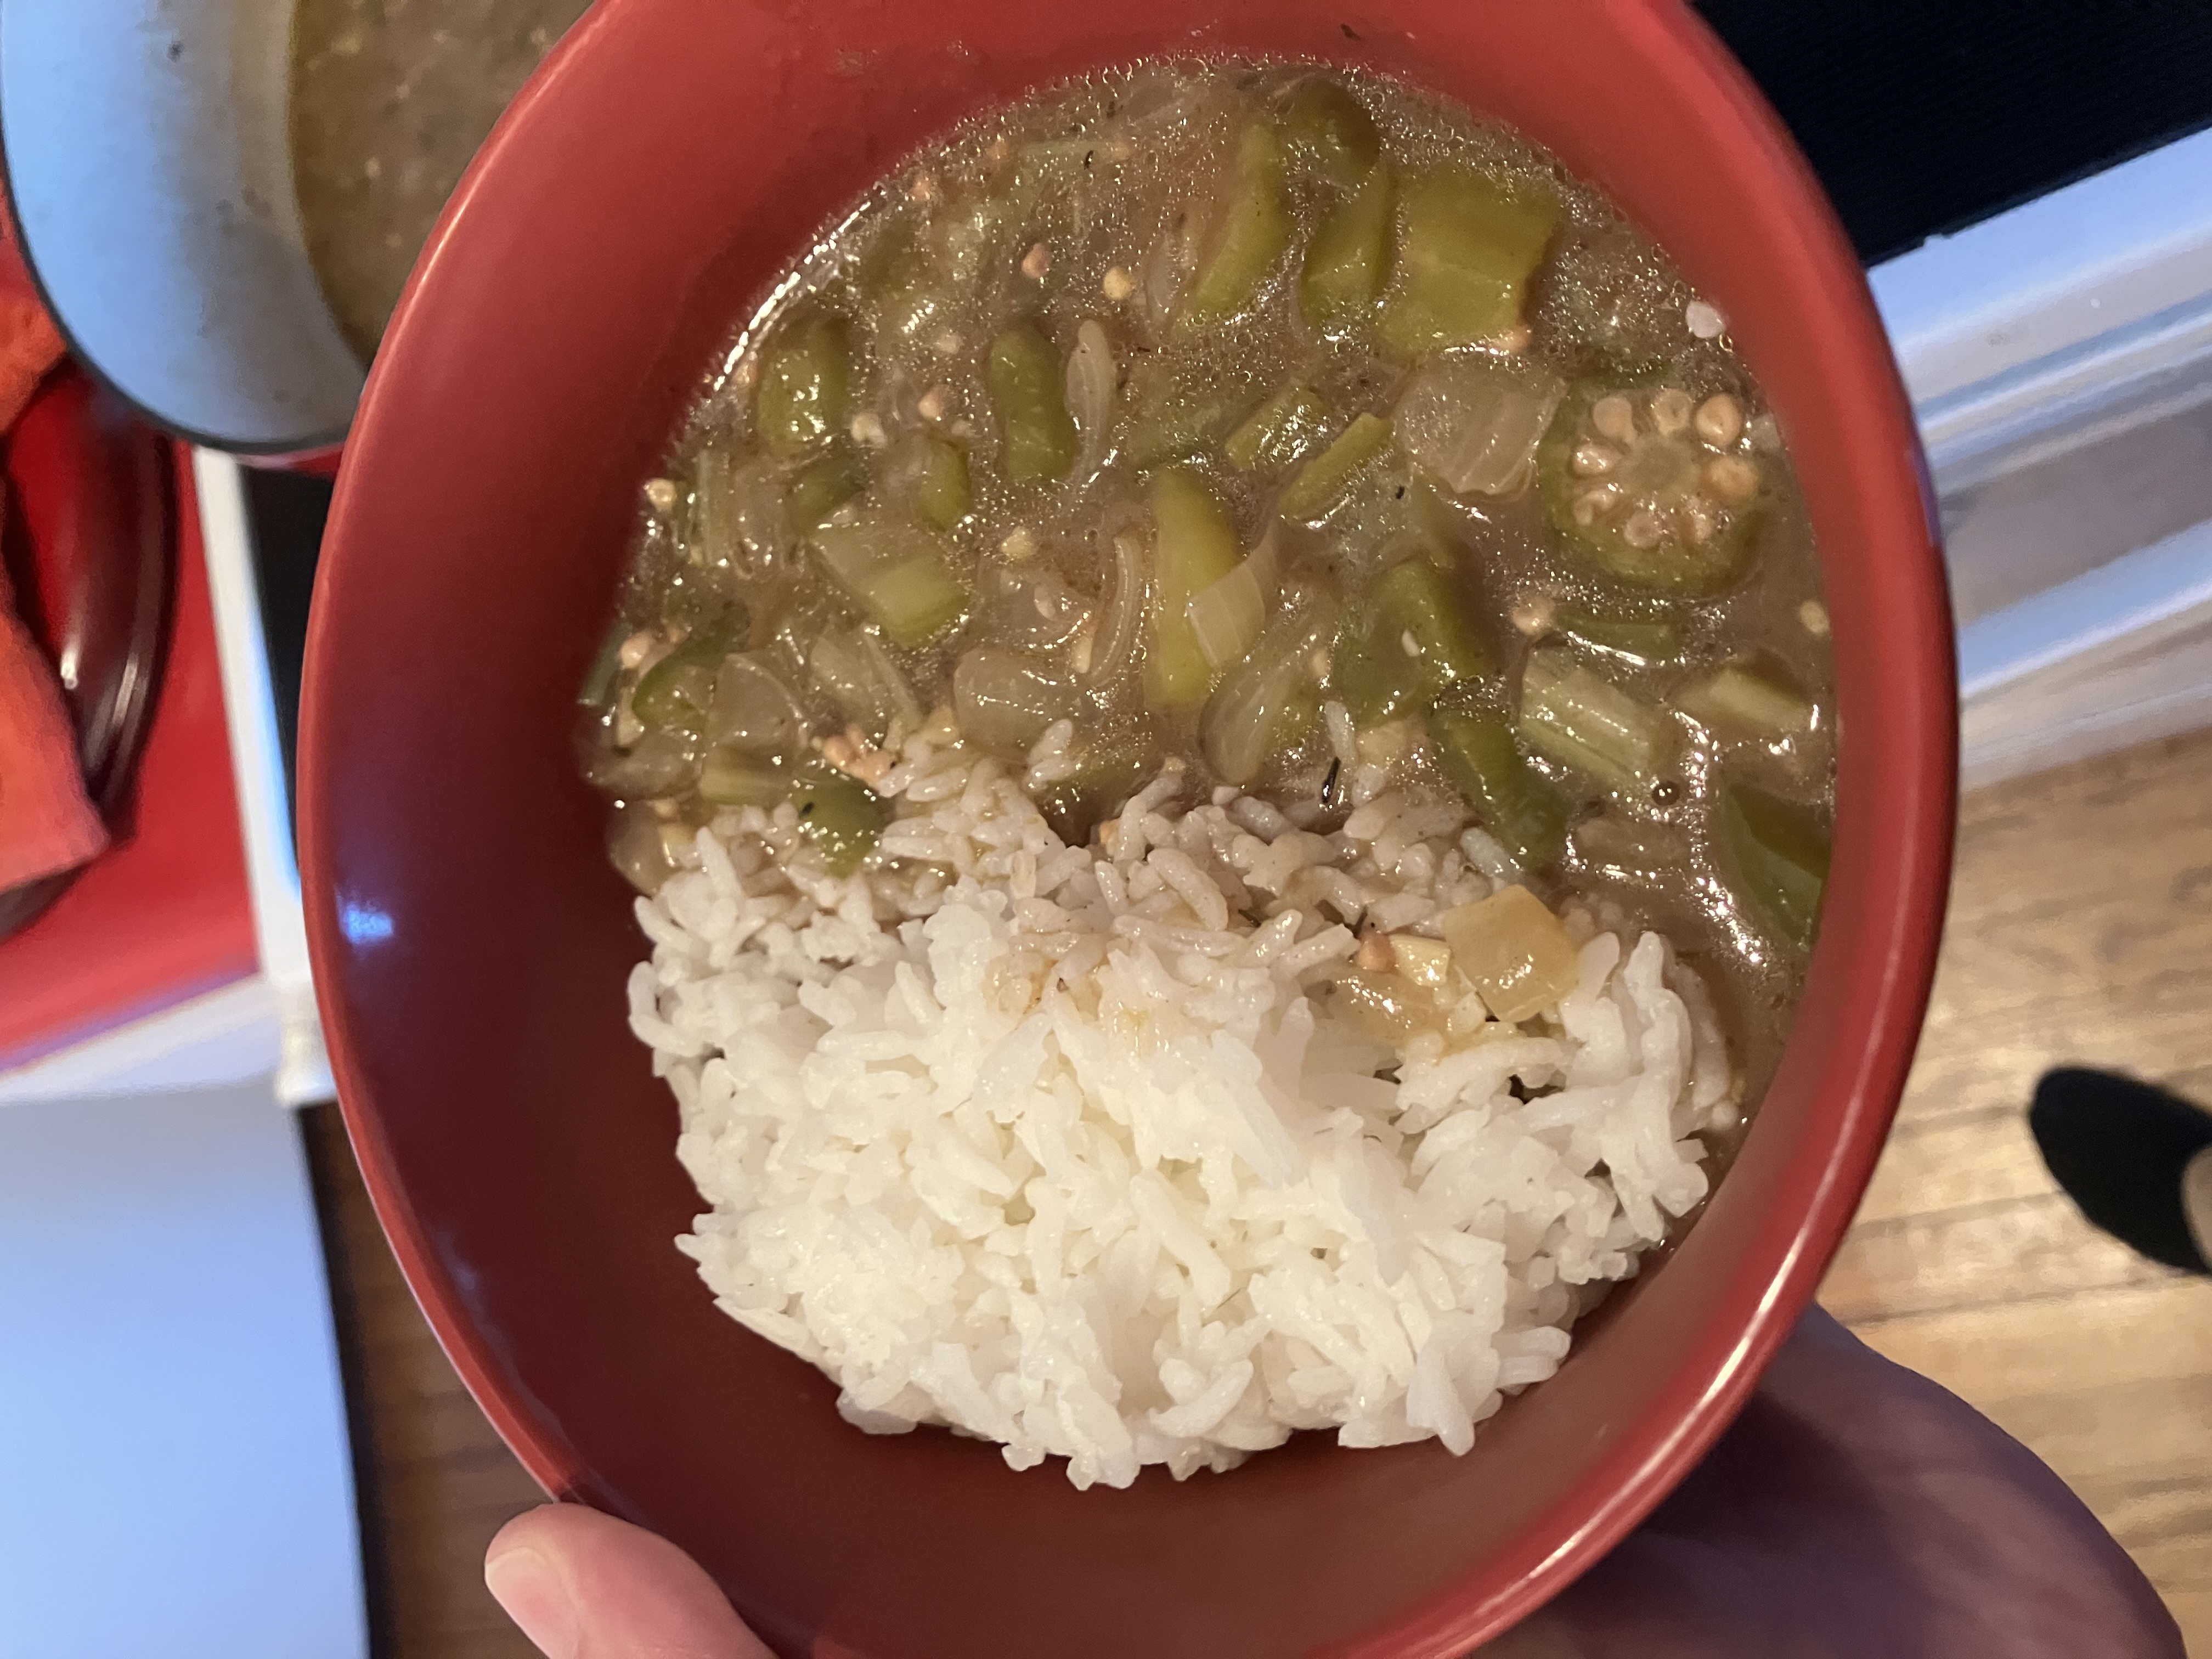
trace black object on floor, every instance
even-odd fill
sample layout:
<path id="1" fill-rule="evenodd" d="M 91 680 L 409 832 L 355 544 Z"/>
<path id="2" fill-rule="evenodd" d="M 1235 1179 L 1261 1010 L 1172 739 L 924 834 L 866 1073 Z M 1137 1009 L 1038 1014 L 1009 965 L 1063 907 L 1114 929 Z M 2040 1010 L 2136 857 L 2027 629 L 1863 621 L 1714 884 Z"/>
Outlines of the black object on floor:
<path id="1" fill-rule="evenodd" d="M 2202 1273 L 2212 1271 L 2195 1244 L 2184 1209 L 2183 1176 L 2190 1160 L 2212 1143 L 2212 1115 L 2165 1091 L 2117 1074 L 2063 1067 L 2047 1073 L 2038 1085 L 2029 1116 L 2031 1127 L 2048 1170 L 2090 1222 L 2154 1261 Z"/>

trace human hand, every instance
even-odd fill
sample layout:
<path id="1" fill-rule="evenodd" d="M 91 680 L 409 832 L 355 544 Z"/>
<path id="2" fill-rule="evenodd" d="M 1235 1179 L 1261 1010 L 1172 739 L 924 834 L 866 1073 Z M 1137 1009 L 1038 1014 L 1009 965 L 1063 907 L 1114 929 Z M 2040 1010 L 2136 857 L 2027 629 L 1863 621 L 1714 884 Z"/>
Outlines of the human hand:
<path id="1" fill-rule="evenodd" d="M 1816 1308 L 1790 1337 L 1741 1416 L 1697 1471 L 1628 1540 L 1529 1621 L 1483 1649 L 1479 1659 L 2185 1659 L 2178 1629 L 2139 1571 L 2057 1476 L 1988 1420 L 1936 1385 L 1879 1357 Z M 517 1517 L 492 1541 L 485 1576 L 495 1595 L 550 1659 L 769 1659 L 769 1650 L 740 1623 L 706 1573 L 672 1545 L 638 1528 L 576 1505 L 550 1505 Z"/>
<path id="2" fill-rule="evenodd" d="M 549 1659 L 774 1659 L 769 1650 L 741 1623 L 708 1574 L 675 1546 L 639 1528 L 581 1505 L 555 1504 L 517 1516 L 496 1534 L 487 1552 L 484 1582 L 508 1614 Z"/>

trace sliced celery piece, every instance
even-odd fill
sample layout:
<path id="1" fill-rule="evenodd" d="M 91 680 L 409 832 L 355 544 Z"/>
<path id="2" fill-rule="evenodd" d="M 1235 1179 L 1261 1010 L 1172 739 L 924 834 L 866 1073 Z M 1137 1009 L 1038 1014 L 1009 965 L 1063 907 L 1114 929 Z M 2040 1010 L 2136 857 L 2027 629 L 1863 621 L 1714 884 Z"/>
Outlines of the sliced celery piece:
<path id="1" fill-rule="evenodd" d="M 1723 773 L 1719 787 L 1723 838 L 1744 897 L 1754 912 L 1798 951 L 1809 950 L 1816 935 L 1832 849 L 1831 831 L 1809 807 L 1784 799 Z"/>
<path id="2" fill-rule="evenodd" d="M 1425 719 L 1437 763 L 1443 775 L 1472 807 L 1483 828 L 1500 842 L 1525 871 L 1536 872 L 1555 865 L 1565 848 L 1569 804 L 1526 761 L 1505 719 L 1486 710 L 1456 705 L 1433 708 Z"/>
<path id="3" fill-rule="evenodd" d="M 1327 429 L 1328 408 L 1318 396 L 1305 387 L 1293 386 L 1281 390 L 1238 426 L 1223 442 L 1223 453 L 1239 471 L 1278 473 L 1305 459 L 1320 442 Z"/>
<path id="4" fill-rule="evenodd" d="M 1389 422 L 1371 413 L 1362 413 L 1324 450 L 1306 463 L 1291 479 L 1279 500 L 1279 511 L 1285 519 L 1310 521 L 1322 518 L 1343 498 L 1361 467 L 1391 447 L 1393 436 Z"/>
<path id="5" fill-rule="evenodd" d="M 1132 410 L 1129 427 L 1119 448 L 1129 465 L 1140 471 L 1193 456 L 1221 441 L 1265 395 L 1261 388 L 1190 374 L 1184 364 L 1157 356 L 1141 362 L 1133 373 L 1126 400 Z"/>
<path id="6" fill-rule="evenodd" d="M 823 763 L 800 768 L 793 779 L 788 798 L 799 812 L 802 831 L 822 852 L 831 872 L 848 874 L 873 849 L 891 816 L 890 804 L 864 783 Z"/>
<path id="7" fill-rule="evenodd" d="M 1584 772 L 1606 787 L 1631 798 L 1647 799 L 1659 781 L 1665 757 L 1667 727 L 1662 715 L 1577 660 L 1565 649 L 1552 647 L 1532 651 L 1523 672 L 1518 724 L 1520 736 L 1533 750 L 1558 763 Z"/>
<path id="8" fill-rule="evenodd" d="M 713 696 L 714 673 L 726 656 L 744 647 L 747 622 L 744 606 L 733 604 L 714 617 L 691 628 L 684 639 L 641 676 L 632 694 L 631 708 L 641 723 L 652 729 L 694 729 L 705 713 Z"/>
<path id="9" fill-rule="evenodd" d="M 963 613 L 969 599 L 966 590 L 949 568 L 943 544 L 935 535 L 921 526 L 867 520 L 857 524 L 821 526 L 810 538 L 811 544 L 833 578 L 878 623 L 895 644 L 910 647 L 924 644 Z"/>
<path id="10" fill-rule="evenodd" d="M 1736 728 L 1771 742 L 1811 735 L 1815 723 L 1814 706 L 1796 688 L 1756 667 L 1730 662 L 1686 692 L 1680 701 L 1682 709 L 1708 724 Z"/>
<path id="11" fill-rule="evenodd" d="M 719 805 L 734 806 L 750 805 L 772 806 L 785 799 L 790 781 L 783 769 L 775 763 L 732 747 L 720 747 L 709 752 L 703 763 L 697 785 L 698 792 L 706 800 Z"/>
<path id="12" fill-rule="evenodd" d="M 967 515 L 972 504 L 967 453 L 960 446 L 933 434 L 922 432 L 902 441 L 888 451 L 880 466 L 880 486 L 892 497 L 909 503 L 921 518 L 939 530 L 950 530 Z"/>
<path id="13" fill-rule="evenodd" d="M 999 470 L 1007 481 L 1018 486 L 1055 481 L 1066 474 L 1077 453 L 1078 434 L 1065 401 L 1065 370 L 1060 353 L 1038 327 L 1024 323 L 1005 331 L 994 341 L 988 354 L 986 384 L 1000 434 Z"/>
<path id="14" fill-rule="evenodd" d="M 1074 775 L 1044 787 L 1036 796 L 1036 804 L 1061 840 L 1070 846 L 1086 846 L 1097 824 L 1114 813 L 1155 773 L 1158 758 L 1135 750 L 1115 748 L 1085 756 Z"/>
<path id="15" fill-rule="evenodd" d="M 1560 213 L 1558 200 L 1547 195 L 1510 195 L 1492 179 L 1468 166 L 1447 164 L 1412 174 L 1400 186 L 1394 281 L 1383 307 L 1380 333 L 1387 348 L 1406 357 L 1440 347 L 1472 343 L 1499 333 L 1521 321 L 1528 279 L 1542 259 Z"/>
<path id="16" fill-rule="evenodd" d="M 1330 684 L 1360 726 L 1370 726 L 1427 706 L 1452 686 L 1488 676 L 1491 664 L 1452 578 L 1426 557 L 1418 556 L 1391 567 L 1346 612 L 1335 641 Z"/>
<path id="17" fill-rule="evenodd" d="M 588 670 L 576 697 L 580 707 L 599 709 L 605 708 L 621 672 L 621 648 L 633 630 L 628 617 L 617 617 L 607 633 Z"/>
<path id="18" fill-rule="evenodd" d="M 1271 125 L 1257 119 L 1246 126 L 1239 139 L 1232 191 L 1212 250 L 1196 276 L 1178 321 L 1181 326 L 1214 322 L 1237 313 L 1249 303 L 1288 246 L 1293 224 L 1285 195 L 1279 143 Z"/>
<path id="19" fill-rule="evenodd" d="M 793 477 L 786 497 L 790 522 L 802 531 L 813 529 L 866 488 L 869 474 L 866 459 L 848 441 L 834 442 L 826 453 L 801 468 Z"/>
<path id="20" fill-rule="evenodd" d="M 1370 313 L 1390 270 L 1395 174 L 1387 164 L 1374 167 L 1358 187 L 1323 210 L 1308 246 L 1300 277 L 1299 298 L 1302 313 L 1310 324 L 1328 331 L 1343 331 Z"/>
<path id="21" fill-rule="evenodd" d="M 1212 685 L 1212 672 L 1188 617 L 1188 600 L 1235 568 L 1242 554 L 1233 524 L 1203 481 L 1188 470 L 1175 467 L 1154 475 L 1148 495 L 1155 526 L 1154 572 L 1150 647 L 1146 659 L 1144 678 L 1147 703 L 1155 708 L 1185 706 L 1202 701 Z"/>
<path id="22" fill-rule="evenodd" d="M 1560 633 L 1584 646 L 1650 665 L 1673 660 L 1680 655 L 1686 644 L 1680 624 L 1670 618 L 1638 619 L 1612 617 L 1583 608 L 1569 606 L 1559 610 L 1555 623 Z"/>
<path id="23" fill-rule="evenodd" d="M 1299 84 L 1285 106 L 1279 118 L 1282 145 L 1292 173 L 1339 191 L 1353 188 L 1374 167 L 1381 152 L 1381 135 L 1370 114 L 1350 90 L 1337 82 L 1319 76 Z"/>
<path id="24" fill-rule="evenodd" d="M 772 453 L 787 456 L 802 453 L 844 433 L 849 422 L 853 374 L 850 332 L 846 319 L 831 313 L 806 310 L 779 325 L 762 354 L 755 404 L 760 440 Z"/>

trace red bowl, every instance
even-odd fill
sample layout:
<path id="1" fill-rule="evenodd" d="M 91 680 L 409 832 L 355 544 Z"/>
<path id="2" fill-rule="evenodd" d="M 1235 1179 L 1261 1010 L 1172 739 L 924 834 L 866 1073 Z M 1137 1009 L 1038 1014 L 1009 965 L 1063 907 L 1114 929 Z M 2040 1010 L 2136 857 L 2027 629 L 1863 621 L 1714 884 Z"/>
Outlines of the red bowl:
<path id="1" fill-rule="evenodd" d="M 1632 1528 L 1718 1435 L 1810 1297 L 1867 1181 L 1905 1078 L 1936 954 L 1953 823 L 1956 711 L 1942 574 L 1910 410 L 1859 269 L 1814 180 L 1771 111 L 1688 9 L 1670 0 L 1121 0 L 1103 7 L 976 0 L 885 6 L 878 0 L 603 0 L 525 91 L 459 191 L 386 339 L 348 447 L 313 613 L 302 722 L 302 860 L 324 1021 L 355 1146 L 410 1282 L 477 1399 L 545 1487 L 654 1528 L 699 1558 L 780 1653 L 870 1656 L 1455 1655 L 1526 1614 Z M 1014 1474 L 989 1447 L 935 1432 L 871 1439 L 838 1419 L 832 1382 L 720 1314 L 672 1242 L 700 1206 L 672 1155 L 677 1114 L 624 1023 L 624 973 L 646 949 L 601 849 L 605 811 L 571 769 L 571 701 L 610 610 L 635 501 L 720 337 L 824 221 L 902 154 L 989 101 L 1091 68 L 1176 50 L 1319 58 L 1395 73 L 1520 127 L 1614 195 L 1722 309 L 1794 442 L 1827 575 L 1842 711 L 1837 848 L 1823 933 L 1788 1053 L 1736 1166 L 1673 1256 L 1626 1293 L 1554 1378 L 1515 1402 L 1456 1460 L 1434 1444 L 1353 1453 L 1309 1435 L 1230 1475 L 1078 1493 L 1052 1469 Z"/>

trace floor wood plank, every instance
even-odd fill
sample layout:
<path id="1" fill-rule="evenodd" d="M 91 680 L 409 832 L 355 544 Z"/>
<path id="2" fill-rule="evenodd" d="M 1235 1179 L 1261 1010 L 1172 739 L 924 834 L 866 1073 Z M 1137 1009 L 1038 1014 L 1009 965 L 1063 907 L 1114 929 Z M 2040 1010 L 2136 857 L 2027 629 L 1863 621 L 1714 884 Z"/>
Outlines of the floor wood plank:
<path id="1" fill-rule="evenodd" d="M 2038 1452 L 2074 1486 L 2160 1588 L 2198 1659 L 2212 1659 L 2212 1285 L 2145 1263 L 2081 1221 L 2042 1166 L 2023 1116 L 2037 1077 L 2056 1064 L 2086 1064 L 2129 1071 L 2212 1103 L 2212 733 L 2197 734 L 1981 793 L 1962 805 L 1956 879 L 1931 1012 L 1892 1139 L 1822 1297 L 1882 1352 L 1951 1387 Z"/>

